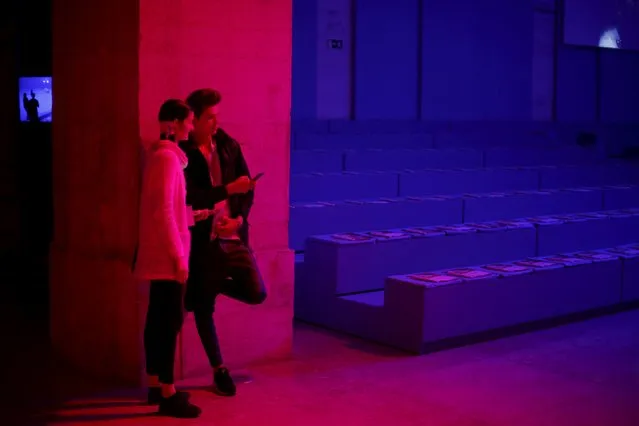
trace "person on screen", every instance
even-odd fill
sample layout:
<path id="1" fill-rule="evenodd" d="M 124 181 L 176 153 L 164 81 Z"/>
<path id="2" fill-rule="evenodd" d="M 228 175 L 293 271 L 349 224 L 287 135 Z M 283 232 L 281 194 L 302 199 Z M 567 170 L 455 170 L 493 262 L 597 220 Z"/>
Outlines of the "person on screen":
<path id="1" fill-rule="evenodd" d="M 35 92 L 30 91 L 31 99 L 28 98 L 26 93 L 23 94 L 23 107 L 25 110 L 27 118 L 27 121 L 32 122 L 36 122 L 40 121 L 39 118 L 39 111 L 38 113 L 39 106 L 39 102 L 36 98 Z"/>
<path id="2" fill-rule="evenodd" d="M 159 140 L 150 146 L 144 172 L 140 199 L 138 247 L 133 271 L 137 278 L 150 282 L 149 301 L 144 332 L 144 345 L 149 386 L 148 401 L 151 405 L 159 404 L 159 414 L 180 418 L 197 418 L 201 413 L 200 408 L 190 403 L 188 394 L 176 391 L 174 383 L 174 366 L 177 338 L 183 323 L 183 291 L 189 272 L 190 234 L 188 228 L 193 219 L 192 212 L 190 219 L 186 203 L 186 185 L 183 171 L 187 164 L 187 158 L 178 145 L 167 137 Z M 176 139 L 185 139 L 192 126 L 193 118 L 190 108 L 182 100 L 170 99 L 162 104 L 158 117 L 162 127 Z"/>
<path id="3" fill-rule="evenodd" d="M 235 179 L 247 179 L 253 186 L 256 182 L 250 179 L 250 174 L 239 143 L 218 127 L 218 115 L 221 96 L 218 91 L 211 89 L 200 89 L 191 93 L 186 101 L 194 113 L 194 129 L 188 141 L 180 145 L 187 155 L 190 163 L 185 170 L 187 185 L 187 201 L 195 209 L 215 209 L 220 212 L 198 223 L 192 229 L 193 246 L 190 258 L 190 273 L 185 298 L 186 309 L 193 312 L 198 333 L 212 369 L 214 392 L 224 396 L 233 396 L 236 392 L 236 387 L 223 361 L 213 318 L 215 301 L 218 294 L 223 294 L 247 304 L 261 304 L 266 298 L 266 289 L 254 257 L 248 245 L 248 217 L 253 201 L 253 191 L 232 197 L 221 203 L 211 197 L 210 188 Z"/>

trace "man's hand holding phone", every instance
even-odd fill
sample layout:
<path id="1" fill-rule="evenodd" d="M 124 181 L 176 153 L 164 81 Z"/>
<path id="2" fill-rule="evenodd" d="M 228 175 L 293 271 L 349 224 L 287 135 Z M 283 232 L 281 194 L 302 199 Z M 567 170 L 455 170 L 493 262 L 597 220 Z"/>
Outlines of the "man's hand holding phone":
<path id="1" fill-rule="evenodd" d="M 254 189 L 255 184 L 253 180 L 252 180 L 247 176 L 242 176 L 234 181 L 226 185 L 227 192 L 232 195 L 237 194 L 244 194 Z"/>
<path id="2" fill-rule="evenodd" d="M 228 193 L 232 195 L 237 194 L 244 194 L 254 189 L 256 183 L 265 173 L 259 173 L 252 179 L 247 176 L 242 176 L 230 183 L 226 187 Z"/>

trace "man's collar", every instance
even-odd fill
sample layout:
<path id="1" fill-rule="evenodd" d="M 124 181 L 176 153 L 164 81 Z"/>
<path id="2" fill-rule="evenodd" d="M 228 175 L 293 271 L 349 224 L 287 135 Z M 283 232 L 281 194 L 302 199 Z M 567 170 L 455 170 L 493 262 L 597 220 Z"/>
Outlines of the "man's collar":
<path id="1" fill-rule="evenodd" d="M 187 142 L 186 142 L 188 147 L 191 149 L 199 149 L 199 145 L 196 141 L 194 135 L 191 133 Z M 213 144 L 213 139 L 212 142 Z"/>
<path id="2" fill-rule="evenodd" d="M 212 139 L 212 144 L 217 147 L 219 143 L 225 144 L 224 143 L 231 139 L 229 135 L 222 129 L 219 127 L 215 135 Z M 198 145 L 195 140 L 193 133 L 190 133 L 188 141 L 188 146 L 191 148 L 198 148 Z"/>

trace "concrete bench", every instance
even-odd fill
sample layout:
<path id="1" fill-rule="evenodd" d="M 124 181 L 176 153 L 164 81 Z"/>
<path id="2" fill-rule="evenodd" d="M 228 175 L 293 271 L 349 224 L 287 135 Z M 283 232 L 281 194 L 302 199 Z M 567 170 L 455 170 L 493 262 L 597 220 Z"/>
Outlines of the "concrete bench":
<path id="1" fill-rule="evenodd" d="M 321 172 L 291 174 L 290 200 L 294 202 L 305 201 L 327 201 L 336 199 L 404 196 L 422 196 L 426 195 L 518 191 L 571 187 L 633 184 L 638 182 L 635 169 L 629 166 L 612 164 L 607 166 L 560 166 L 481 168 L 461 168 L 355 172 L 351 171 L 319 173 Z"/>
<path id="2" fill-rule="evenodd" d="M 317 172 L 321 173 L 340 172 L 344 171 L 344 152 L 341 150 L 310 149 L 306 150 L 291 150 L 290 165 L 291 173 L 295 174 L 302 173 L 312 173 Z"/>
<path id="3" fill-rule="evenodd" d="M 592 249 L 596 247 L 627 244 L 639 240 L 639 209 L 629 213 L 611 212 L 602 212 L 560 217 L 540 217 L 509 221 L 434 227 L 412 228 L 315 236 L 308 239 L 304 260 L 304 276 L 296 284 L 296 293 L 304 302 L 300 302 L 296 315 L 303 319 L 312 320 L 306 316 L 307 304 L 314 304 L 315 296 L 329 297 L 381 290 L 385 277 L 417 270 L 435 270 L 496 262 L 503 262 L 530 257 L 548 255 L 553 253 Z"/>
<path id="4" fill-rule="evenodd" d="M 354 171 L 381 170 L 422 169 L 435 168 L 441 169 L 452 168 L 478 168 L 483 167 L 483 151 L 477 150 L 460 148 L 460 149 L 379 149 L 353 150 L 346 150 L 344 154 L 345 158 L 344 163 L 345 170 Z"/>
<path id="5" fill-rule="evenodd" d="M 374 172 L 343 172 L 341 173 L 319 173 L 297 174 L 291 176 L 290 199 L 295 202 L 304 201 L 328 201 L 336 199 L 390 197 L 396 197 L 398 192 L 398 175 L 394 173 Z"/>
<path id="6" fill-rule="evenodd" d="M 291 154 L 291 173 L 299 173 L 384 170 L 423 169 L 436 168 L 434 169 L 530 166 L 535 167 L 543 165 L 551 166 L 595 164 L 596 159 L 592 151 L 572 146 L 533 148 L 505 148 L 501 147 L 485 149 L 459 148 L 441 148 L 437 149 L 420 147 L 410 148 L 396 148 L 386 149 L 380 148 L 336 149 L 327 149 L 327 145 L 321 145 L 313 149 L 292 149 Z"/>
<path id="7" fill-rule="evenodd" d="M 419 353 L 432 343 L 521 324 L 588 311 L 621 303 L 623 264 L 619 256 L 605 251 L 600 252 L 574 253 L 516 261 L 508 264 L 497 264 L 387 277 L 384 306 L 387 323 L 380 336 L 381 340 L 400 348 Z"/>
<path id="8" fill-rule="evenodd" d="M 452 224 L 466 222 L 481 222 L 522 217 L 594 211 L 605 209 L 609 210 L 639 206 L 639 188 L 628 186 L 613 186 L 609 187 L 572 188 L 538 191 L 519 191 L 515 192 L 405 197 L 395 197 L 324 202 L 309 202 L 293 203 L 290 208 L 289 245 L 294 250 L 303 250 L 305 242 L 309 236 L 352 231 L 356 232 L 368 230 L 405 227 L 417 224 L 424 226 Z"/>
<path id="9" fill-rule="evenodd" d="M 359 134 L 329 133 L 325 134 L 317 133 L 297 133 L 295 137 L 294 145 L 295 149 L 331 149 L 335 150 L 344 149 L 357 149 L 380 148 L 388 149 L 405 148 L 433 148 L 433 136 L 426 134 L 400 133 L 379 134 Z"/>
<path id="10" fill-rule="evenodd" d="M 484 166 L 489 167 L 520 166 L 587 164 L 594 163 L 598 158 L 597 150 L 587 149 L 577 146 L 559 146 L 557 147 L 548 147 L 536 148 L 498 147 L 485 149 L 484 154 Z"/>

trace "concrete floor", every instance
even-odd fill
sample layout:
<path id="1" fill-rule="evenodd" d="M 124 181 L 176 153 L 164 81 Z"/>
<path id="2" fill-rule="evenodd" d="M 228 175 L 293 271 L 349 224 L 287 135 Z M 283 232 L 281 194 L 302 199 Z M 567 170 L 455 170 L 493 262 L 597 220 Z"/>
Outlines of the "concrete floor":
<path id="1" fill-rule="evenodd" d="M 181 384 L 192 390 L 192 399 L 204 409 L 199 420 L 180 420 L 156 417 L 153 409 L 140 404 L 140 392 L 133 391 L 101 394 L 81 379 L 61 372 L 60 367 L 33 360 L 42 358 L 42 351 L 30 340 L 30 350 L 16 354 L 6 373 L 16 392 L 10 415 L 0 424 L 8 426 L 23 424 L 72 425 L 243 425 L 348 426 L 352 425 L 501 426 L 639 426 L 639 309 L 551 329 L 421 356 L 411 356 L 303 325 L 296 326 L 295 353 L 291 360 L 252 368 L 247 376 L 239 376 L 238 395 L 234 398 L 217 397 L 207 391 L 208 376 Z M 26 385 L 26 374 L 35 377 L 37 385 Z M 49 406 L 47 417 L 32 416 Z M 25 335 L 13 333 L 15 343 Z M 93 392 L 92 397 L 76 397 Z"/>

